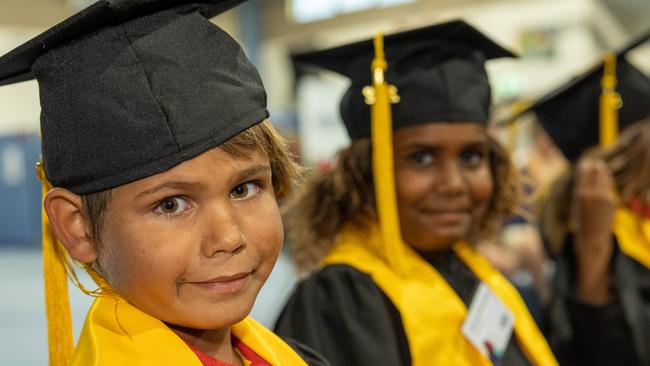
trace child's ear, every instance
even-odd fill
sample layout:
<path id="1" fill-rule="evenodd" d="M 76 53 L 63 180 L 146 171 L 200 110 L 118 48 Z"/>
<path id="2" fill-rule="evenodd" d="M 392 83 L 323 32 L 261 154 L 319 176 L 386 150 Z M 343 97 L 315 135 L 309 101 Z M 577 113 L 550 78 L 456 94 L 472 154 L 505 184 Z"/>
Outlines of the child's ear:
<path id="1" fill-rule="evenodd" d="M 87 217 L 84 212 L 81 197 L 65 189 L 59 188 L 53 188 L 46 196 L 44 200 L 44 207 L 56 236 L 61 242 L 73 259 L 79 262 L 86 263 L 92 263 L 97 257 L 97 252 L 89 230 L 90 224 Z"/>

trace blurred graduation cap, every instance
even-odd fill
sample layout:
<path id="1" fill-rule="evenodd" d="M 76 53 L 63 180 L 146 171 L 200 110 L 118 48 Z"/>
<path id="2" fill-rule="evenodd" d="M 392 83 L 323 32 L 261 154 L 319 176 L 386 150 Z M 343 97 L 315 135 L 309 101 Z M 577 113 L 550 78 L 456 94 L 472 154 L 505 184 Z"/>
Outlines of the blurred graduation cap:
<path id="1" fill-rule="evenodd" d="M 392 105 L 393 125 L 395 129 L 421 123 L 467 121 L 487 123 L 491 96 L 490 87 L 484 64 L 486 60 L 503 57 L 514 57 L 513 53 L 500 46 L 476 29 L 461 20 L 457 20 L 389 35 L 384 38 L 384 51 L 389 64 L 386 76 L 388 82 L 397 87 L 402 102 Z M 370 109 L 364 101 L 362 89 L 371 83 L 370 65 L 374 55 L 373 38 L 363 41 L 324 50 L 300 54 L 292 56 L 296 68 L 315 67 L 331 70 L 351 79 L 351 85 L 340 102 L 340 113 L 352 140 L 370 136 Z"/>
<path id="2" fill-rule="evenodd" d="M 165 171 L 218 145 L 268 117 L 265 91 L 258 73 L 235 40 L 208 19 L 242 2 L 238 0 L 101 0 L 41 34 L 0 58 L 0 86 L 36 78 L 40 87 L 42 150 L 44 174 L 44 195 L 53 186 L 66 188 L 77 194 L 88 194 L 112 188 Z M 66 272 L 75 280 L 74 267 L 49 228 L 47 215 L 43 214 L 43 253 L 50 364 L 56 366 L 69 364 L 73 347 Z M 106 289 L 99 274 L 87 266 L 87 270 L 102 290 Z M 84 292 L 96 294 L 87 290 L 76 281 Z"/>
<path id="3" fill-rule="evenodd" d="M 584 74 L 573 79 L 568 83 L 542 97 L 526 109 L 509 119 L 506 123 L 515 123 L 523 114 L 533 111 L 536 115 L 539 122 L 566 158 L 570 161 L 576 161 L 587 148 L 598 145 L 599 141 L 600 99 L 602 89 L 601 84 L 605 69 L 605 64 L 601 62 Z M 620 96 L 622 104 L 618 112 L 618 130 L 622 130 L 650 114 L 650 79 L 642 72 L 626 61 L 625 54 L 647 41 L 650 36 L 650 30 L 640 37 L 635 39 L 624 48 L 615 54 L 616 60 L 616 91 Z"/>
<path id="4" fill-rule="evenodd" d="M 0 86 L 36 78 L 39 84 L 41 108 L 42 151 L 45 174 L 54 186 L 64 187 L 78 194 L 98 192 L 165 171 L 217 145 L 267 117 L 265 90 L 256 69 L 246 57 L 237 42 L 208 19 L 238 4 L 244 0 L 101 0 L 76 14 L 0 58 Z"/>

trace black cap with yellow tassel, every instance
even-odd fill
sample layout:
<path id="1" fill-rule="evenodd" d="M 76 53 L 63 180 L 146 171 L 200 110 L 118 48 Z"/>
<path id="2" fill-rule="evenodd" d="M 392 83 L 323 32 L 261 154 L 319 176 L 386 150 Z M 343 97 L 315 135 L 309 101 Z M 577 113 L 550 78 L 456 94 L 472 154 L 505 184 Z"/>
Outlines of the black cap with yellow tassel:
<path id="1" fill-rule="evenodd" d="M 388 61 L 385 80 L 399 89 L 403 102 L 392 105 L 391 110 L 394 129 L 425 123 L 440 122 L 464 122 L 471 121 L 484 124 L 488 123 L 491 100 L 491 90 L 484 64 L 487 60 L 515 56 L 511 52 L 500 46 L 475 28 L 460 19 L 448 22 L 388 35 L 384 39 L 384 52 Z M 368 74 L 368 66 L 374 59 L 373 39 L 369 39 L 333 48 L 294 55 L 293 60 L 295 65 L 303 69 L 314 66 L 334 71 L 349 78 L 352 84 L 342 98 L 340 105 L 341 116 L 351 139 L 368 138 L 371 134 L 370 110 L 364 102 L 363 88 L 372 82 L 372 74 Z"/>
<path id="2" fill-rule="evenodd" d="M 606 145 L 614 142 L 619 131 L 650 115 L 650 78 L 627 61 L 625 57 L 627 53 L 647 41 L 650 36 L 650 30 L 640 37 L 635 39 L 623 49 L 615 53 L 606 53 L 604 60 L 587 72 L 545 95 L 525 110 L 518 113 L 502 123 L 515 123 L 522 115 L 531 111 L 535 112 L 538 120 L 568 161 L 576 161 L 583 151 L 600 143 Z"/>

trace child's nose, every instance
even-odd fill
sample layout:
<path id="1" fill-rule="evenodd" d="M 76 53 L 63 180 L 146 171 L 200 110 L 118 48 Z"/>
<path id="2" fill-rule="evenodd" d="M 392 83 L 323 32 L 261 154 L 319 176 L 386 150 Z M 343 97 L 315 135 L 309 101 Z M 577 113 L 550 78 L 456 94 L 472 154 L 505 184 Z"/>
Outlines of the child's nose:
<path id="1" fill-rule="evenodd" d="M 437 189 L 439 193 L 451 195 L 463 192 L 465 185 L 461 167 L 454 163 L 446 163 L 448 164 L 443 164 L 438 172 L 435 183 Z"/>
<path id="2" fill-rule="evenodd" d="M 230 209 L 225 207 L 214 209 L 212 214 L 205 224 L 205 234 L 202 241 L 202 248 L 203 254 L 207 257 L 214 257 L 222 255 L 227 256 L 238 253 L 244 250 L 246 246 L 246 238 L 240 226 L 236 216 Z"/>

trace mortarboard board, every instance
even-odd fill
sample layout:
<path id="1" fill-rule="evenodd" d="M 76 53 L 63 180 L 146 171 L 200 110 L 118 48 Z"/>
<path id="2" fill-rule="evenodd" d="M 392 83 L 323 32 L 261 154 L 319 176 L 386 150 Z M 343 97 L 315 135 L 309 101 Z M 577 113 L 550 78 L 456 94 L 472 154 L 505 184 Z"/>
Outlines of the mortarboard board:
<path id="1" fill-rule="evenodd" d="M 230 0 L 101 0 L 83 10 L 0 58 L 0 85 L 36 78 L 40 87 L 42 149 L 45 174 L 54 186 L 64 187 L 78 194 L 98 192 L 165 171 L 219 144 L 268 117 L 265 91 L 257 71 L 244 54 L 237 42 L 208 19 L 242 2 Z"/>
<path id="2" fill-rule="evenodd" d="M 392 105 L 393 125 L 395 129 L 419 123 L 466 121 L 487 123 L 491 96 L 490 88 L 484 62 L 489 59 L 514 56 L 511 52 L 503 48 L 464 21 L 457 20 L 449 22 L 389 35 L 384 38 L 384 51 L 389 64 L 386 76 L 388 82 L 397 87 L 402 102 Z M 324 50 L 294 55 L 293 60 L 296 66 L 315 66 L 339 73 L 351 79 L 351 85 L 342 98 L 340 105 L 341 116 L 352 140 L 370 136 L 370 110 L 364 101 L 362 88 L 371 84 L 371 74 L 369 66 L 373 58 L 373 39 L 363 41 Z"/>
<path id="3" fill-rule="evenodd" d="M 547 94 L 526 109 L 509 119 L 506 123 L 514 123 L 522 114 L 534 111 L 540 123 L 566 158 L 570 161 L 576 161 L 587 148 L 598 145 L 599 141 L 599 100 L 601 92 L 601 79 L 603 78 L 604 64 L 600 63 L 589 71 Z M 616 53 L 616 74 L 617 80 L 616 91 L 621 97 L 622 105 L 618 112 L 618 128 L 622 130 L 650 114 L 650 79 L 642 72 L 625 60 L 626 53 L 640 45 L 648 39 L 650 31 L 641 37 L 634 40 L 622 50 Z"/>

